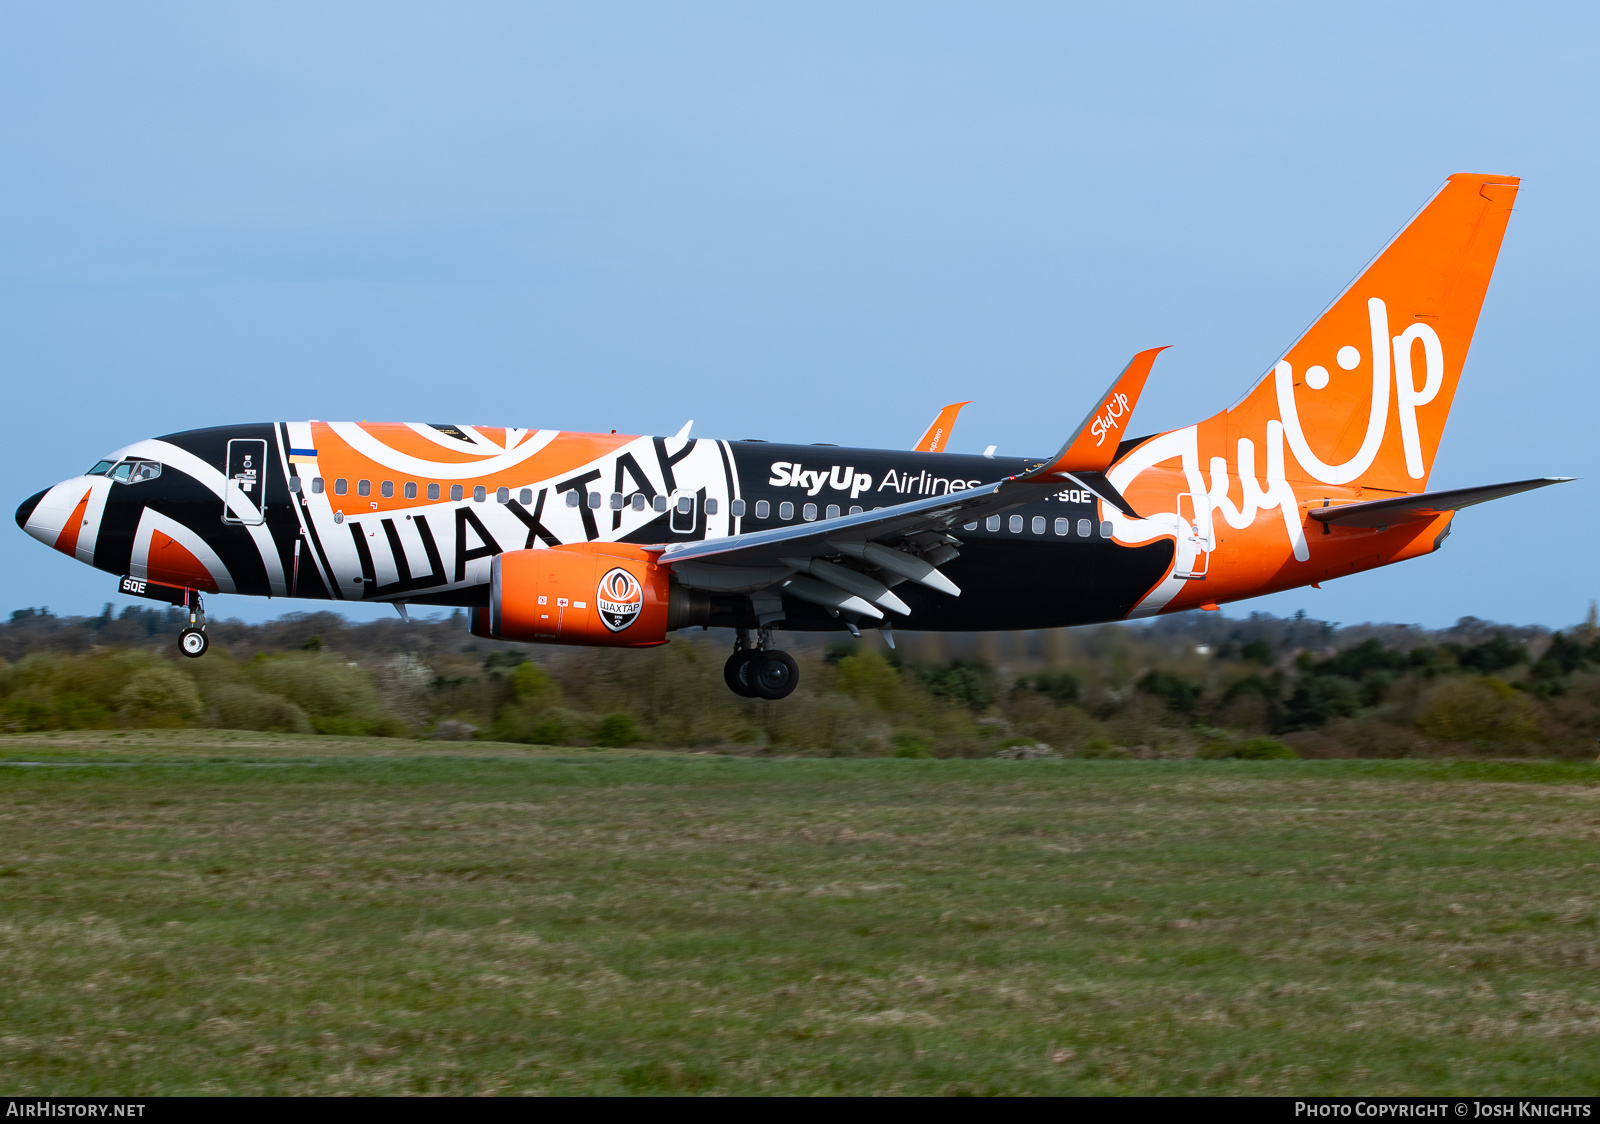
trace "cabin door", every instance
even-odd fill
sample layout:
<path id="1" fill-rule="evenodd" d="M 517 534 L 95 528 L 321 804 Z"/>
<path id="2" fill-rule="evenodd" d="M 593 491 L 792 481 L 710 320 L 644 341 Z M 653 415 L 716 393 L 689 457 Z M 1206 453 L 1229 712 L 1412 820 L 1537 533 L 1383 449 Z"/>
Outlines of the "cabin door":
<path id="1" fill-rule="evenodd" d="M 235 439 L 228 442 L 223 519 L 225 523 L 253 526 L 262 524 L 264 519 L 267 454 L 267 441 L 258 439 Z"/>

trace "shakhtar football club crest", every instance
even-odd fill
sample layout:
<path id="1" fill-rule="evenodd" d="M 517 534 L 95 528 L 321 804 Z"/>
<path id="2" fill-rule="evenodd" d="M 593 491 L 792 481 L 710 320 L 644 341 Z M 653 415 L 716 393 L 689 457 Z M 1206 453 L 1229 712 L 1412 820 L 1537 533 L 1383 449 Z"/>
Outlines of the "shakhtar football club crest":
<path id="1" fill-rule="evenodd" d="M 627 570 L 619 567 L 608 571 L 600 581 L 597 593 L 597 605 L 601 618 L 607 629 L 613 632 L 619 632 L 627 628 L 638 618 L 643 606 L 643 589 L 638 580 Z"/>

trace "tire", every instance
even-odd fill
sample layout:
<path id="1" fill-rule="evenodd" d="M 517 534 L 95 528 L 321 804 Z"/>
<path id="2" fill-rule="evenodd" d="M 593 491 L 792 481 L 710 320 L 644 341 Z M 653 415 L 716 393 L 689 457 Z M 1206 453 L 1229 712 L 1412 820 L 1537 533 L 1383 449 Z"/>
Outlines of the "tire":
<path id="1" fill-rule="evenodd" d="M 188 628 L 181 631 L 179 643 L 181 653 L 188 658 L 199 658 L 205 654 L 209 646 L 209 641 L 205 632 L 199 629 Z"/>
<path id="2" fill-rule="evenodd" d="M 742 697 L 751 698 L 757 697 L 755 690 L 750 681 L 749 670 L 754 658 L 762 653 L 747 649 L 743 649 L 734 652 L 725 663 L 724 672 L 725 683 L 732 692 Z"/>
<path id="3" fill-rule="evenodd" d="M 759 660 L 752 661 L 748 673 L 751 684 L 758 697 L 770 700 L 782 699 L 792 693 L 798 683 L 798 666 L 788 653 L 776 650 L 759 653 Z"/>

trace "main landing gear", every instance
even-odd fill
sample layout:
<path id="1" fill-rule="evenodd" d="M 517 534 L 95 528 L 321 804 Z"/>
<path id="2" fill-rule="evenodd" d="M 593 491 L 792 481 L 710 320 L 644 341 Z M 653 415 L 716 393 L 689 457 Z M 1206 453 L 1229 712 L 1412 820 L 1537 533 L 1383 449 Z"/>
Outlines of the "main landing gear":
<path id="1" fill-rule="evenodd" d="M 749 629 L 739 629 L 734 651 L 725 664 L 724 674 L 726 685 L 735 693 L 747 698 L 782 699 L 794 691 L 799 679 L 797 663 L 788 653 L 771 648 L 771 628 L 758 629 L 757 638 L 753 643 Z"/>
<path id="2" fill-rule="evenodd" d="M 204 655 L 209 647 L 209 641 L 206 631 L 206 619 L 202 601 L 199 592 L 188 593 L 189 625 L 180 632 L 179 644 L 181 653 L 188 658 L 198 658 Z"/>

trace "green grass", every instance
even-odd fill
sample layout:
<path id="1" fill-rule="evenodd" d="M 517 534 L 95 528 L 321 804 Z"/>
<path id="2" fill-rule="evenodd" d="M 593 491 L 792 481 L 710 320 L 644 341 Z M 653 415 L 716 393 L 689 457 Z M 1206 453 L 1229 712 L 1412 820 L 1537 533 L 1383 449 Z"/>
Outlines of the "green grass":
<path id="1" fill-rule="evenodd" d="M 1598 1093 L 1600 766 L 1424 761 L 1197 762 L 777 760 L 211 733 L 0 738 L 0 759 L 90 764 L 0 769 L 0 1094 L 358 1093 Z"/>

